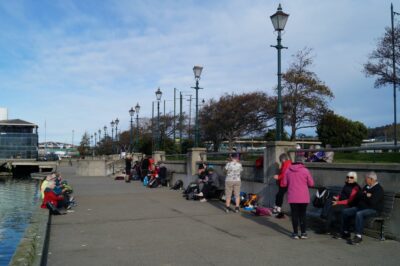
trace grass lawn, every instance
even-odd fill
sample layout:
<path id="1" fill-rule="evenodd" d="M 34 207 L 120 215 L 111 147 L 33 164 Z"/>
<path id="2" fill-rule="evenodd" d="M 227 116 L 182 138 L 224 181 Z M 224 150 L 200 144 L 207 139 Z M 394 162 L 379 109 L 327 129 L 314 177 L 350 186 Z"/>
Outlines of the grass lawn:
<path id="1" fill-rule="evenodd" d="M 400 163 L 400 153 L 398 152 L 382 153 L 367 153 L 351 152 L 345 153 L 347 152 L 335 152 L 334 158 L 334 162 L 337 163 L 372 163 Z"/>

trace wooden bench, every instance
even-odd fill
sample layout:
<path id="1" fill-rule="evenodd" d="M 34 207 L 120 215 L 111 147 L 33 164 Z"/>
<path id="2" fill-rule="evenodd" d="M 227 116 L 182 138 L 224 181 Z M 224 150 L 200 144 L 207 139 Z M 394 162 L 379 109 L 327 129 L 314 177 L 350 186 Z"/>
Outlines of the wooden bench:
<path id="1" fill-rule="evenodd" d="M 380 240 L 385 240 L 385 221 L 390 219 L 394 206 L 395 198 L 397 193 L 392 191 L 385 191 L 384 196 L 384 206 L 383 210 L 379 216 L 369 218 L 365 221 L 365 225 L 370 228 L 373 228 L 375 223 L 380 223 Z M 307 216 L 315 219 L 321 219 L 320 216 L 323 208 L 316 208 L 310 204 L 310 208 L 307 212 Z M 342 187 L 334 186 L 327 187 L 329 191 L 331 196 L 340 194 Z"/>

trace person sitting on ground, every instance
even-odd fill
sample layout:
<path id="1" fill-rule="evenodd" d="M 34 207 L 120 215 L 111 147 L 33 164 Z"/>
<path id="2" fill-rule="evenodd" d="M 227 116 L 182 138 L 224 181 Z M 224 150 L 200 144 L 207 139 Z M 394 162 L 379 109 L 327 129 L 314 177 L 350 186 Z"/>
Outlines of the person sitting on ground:
<path id="1" fill-rule="evenodd" d="M 286 153 L 282 153 L 279 157 L 279 162 L 280 160 L 281 166 L 280 171 L 278 175 L 274 175 L 274 178 L 277 182 L 278 187 L 278 191 L 275 198 L 275 205 L 272 211 L 274 215 L 275 213 L 277 218 L 281 218 L 285 217 L 281 209 L 283 202 L 284 195 L 287 191 L 287 187 L 282 185 L 282 180 L 286 171 L 290 166 L 293 162 L 291 161 Z"/>
<path id="2" fill-rule="evenodd" d="M 321 233 L 332 233 L 332 227 L 331 229 L 332 222 L 336 220 L 340 221 L 339 217 L 344 209 L 349 207 L 353 207 L 357 205 L 359 199 L 361 188 L 357 182 L 357 173 L 353 171 L 347 173 L 345 184 L 342 189 L 339 195 L 333 196 L 331 201 L 327 201 L 326 205 L 324 206 L 322 215 L 326 217 L 326 221 L 325 226 L 321 231 Z"/>
<path id="3" fill-rule="evenodd" d="M 208 200 L 207 199 L 211 198 L 213 194 L 219 186 L 219 179 L 218 175 L 214 171 L 213 167 L 209 166 L 206 170 L 206 176 L 203 180 L 208 180 L 203 182 L 203 187 L 201 191 L 197 196 L 200 198 L 200 202 L 205 202 Z"/>
<path id="4" fill-rule="evenodd" d="M 225 184 L 225 195 L 226 199 L 225 204 L 225 209 L 226 213 L 230 213 L 230 207 L 232 192 L 235 197 L 235 211 L 237 214 L 240 210 L 240 196 L 241 178 L 241 174 L 243 170 L 242 164 L 239 161 L 238 154 L 232 154 L 230 158 L 232 160 L 226 164 L 225 169 L 226 173 Z"/>
<path id="5" fill-rule="evenodd" d="M 55 181 L 49 181 L 47 184 L 47 186 L 44 191 L 44 197 L 41 206 L 41 208 L 50 208 L 48 204 L 50 203 L 53 206 L 58 209 L 63 207 L 64 198 L 65 197 L 61 195 L 57 195 L 54 191 L 55 185 L 56 187 Z"/>
<path id="6" fill-rule="evenodd" d="M 341 238 L 350 239 L 351 235 L 349 229 L 350 223 L 350 219 L 354 217 L 355 219 L 355 234 L 354 238 L 349 242 L 352 244 L 361 244 L 365 218 L 372 217 L 379 215 L 383 209 L 384 205 L 384 191 L 382 187 L 378 182 L 378 178 L 375 172 L 371 171 L 365 175 L 365 182 L 366 184 L 362 190 L 359 202 L 358 202 L 357 206 L 348 208 L 343 210 L 342 212 L 341 235 L 335 238 Z"/>
<path id="7" fill-rule="evenodd" d="M 148 178 L 149 178 L 148 187 L 158 187 L 160 185 L 159 174 L 159 163 L 155 164 L 153 163 L 150 170 L 149 169 Z"/>

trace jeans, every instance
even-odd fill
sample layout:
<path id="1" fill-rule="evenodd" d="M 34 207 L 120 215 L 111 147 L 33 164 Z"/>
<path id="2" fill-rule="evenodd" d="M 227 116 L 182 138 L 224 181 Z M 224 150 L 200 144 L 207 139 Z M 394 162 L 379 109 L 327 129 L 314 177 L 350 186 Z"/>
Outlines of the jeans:
<path id="1" fill-rule="evenodd" d="M 345 231 L 349 231 L 349 224 L 350 218 L 354 217 L 355 215 L 355 233 L 361 235 L 363 232 L 364 224 L 364 220 L 369 217 L 372 217 L 377 215 L 377 211 L 373 209 L 360 209 L 356 207 L 350 207 L 352 208 L 347 208 L 342 211 L 342 217 L 341 230 L 342 234 Z"/>

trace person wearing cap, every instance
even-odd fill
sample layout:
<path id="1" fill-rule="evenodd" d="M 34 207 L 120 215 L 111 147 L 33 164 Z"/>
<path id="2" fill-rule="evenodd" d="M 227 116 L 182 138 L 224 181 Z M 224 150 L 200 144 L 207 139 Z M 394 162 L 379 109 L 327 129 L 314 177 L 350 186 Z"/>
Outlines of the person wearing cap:
<path id="1" fill-rule="evenodd" d="M 342 214 L 341 233 L 343 238 L 350 239 L 351 236 L 349 231 L 350 219 L 353 218 L 355 219 L 355 234 L 354 238 L 349 242 L 352 244 L 360 244 L 362 240 L 362 236 L 364 225 L 365 218 L 377 216 L 383 209 L 384 205 L 384 191 L 382 187 L 378 182 L 377 174 L 372 171 L 367 173 L 365 177 L 365 182 L 366 184 L 362 190 L 359 202 L 358 202 L 357 206 L 349 208 L 343 210 Z"/>
<path id="2" fill-rule="evenodd" d="M 347 173 L 345 181 L 345 184 L 342 189 L 339 195 L 332 196 L 332 201 L 328 201 L 324 207 L 324 211 L 326 214 L 326 222 L 324 230 L 320 233 L 331 233 L 331 227 L 332 223 L 335 219 L 339 217 L 344 209 L 349 207 L 353 207 L 357 205 L 359 199 L 361 188 L 357 182 L 357 173 L 353 171 Z"/>
<path id="3" fill-rule="evenodd" d="M 230 212 L 230 207 L 232 192 L 234 193 L 235 199 L 235 212 L 237 213 L 239 212 L 240 196 L 241 178 L 241 174 L 243 170 L 242 164 L 239 161 L 238 154 L 232 154 L 231 157 L 231 161 L 226 164 L 225 168 L 224 168 L 226 172 L 225 187 L 226 207 L 225 211 L 228 213 Z"/>
<path id="4" fill-rule="evenodd" d="M 196 195 L 200 198 L 200 202 L 206 202 L 208 198 L 210 198 L 215 190 L 219 187 L 219 183 L 218 176 L 214 171 L 213 167 L 209 166 L 204 172 L 205 176 L 203 180 L 203 186 L 200 193 Z"/>

